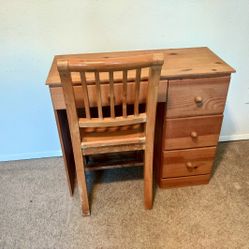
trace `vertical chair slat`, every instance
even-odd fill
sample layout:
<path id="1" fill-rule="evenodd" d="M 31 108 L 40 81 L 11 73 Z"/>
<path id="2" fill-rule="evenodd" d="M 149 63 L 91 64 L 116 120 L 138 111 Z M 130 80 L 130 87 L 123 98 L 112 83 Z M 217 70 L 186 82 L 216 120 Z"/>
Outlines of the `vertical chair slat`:
<path id="1" fill-rule="evenodd" d="M 123 85 L 122 100 L 122 109 L 123 117 L 127 117 L 127 70 L 124 70 L 123 73 Z"/>
<path id="2" fill-rule="evenodd" d="M 114 91 L 114 84 L 113 75 L 113 71 L 111 71 L 109 72 L 110 88 L 110 108 L 111 118 L 115 118 L 115 106 Z"/>
<path id="3" fill-rule="evenodd" d="M 139 113 L 139 94 L 140 88 L 141 72 L 141 68 L 137 68 L 139 69 L 136 69 L 136 73 L 135 88 L 135 94 L 134 109 L 134 114 L 136 117 Z"/>
<path id="4" fill-rule="evenodd" d="M 95 74 L 96 88 L 97 101 L 98 107 L 98 117 L 102 119 L 103 119 L 102 106 L 101 94 L 100 81 L 99 72 L 95 71 Z"/>
<path id="5" fill-rule="evenodd" d="M 81 72 L 80 74 L 81 78 L 81 82 L 83 90 L 83 97 L 85 110 L 86 116 L 86 118 L 90 119 L 91 118 L 90 111 L 89 99 L 87 85 L 85 72 Z"/>

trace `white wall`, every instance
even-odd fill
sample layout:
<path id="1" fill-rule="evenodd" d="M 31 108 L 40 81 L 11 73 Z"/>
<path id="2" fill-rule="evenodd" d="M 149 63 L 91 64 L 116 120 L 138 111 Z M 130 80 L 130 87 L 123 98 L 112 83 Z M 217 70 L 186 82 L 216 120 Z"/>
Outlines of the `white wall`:
<path id="1" fill-rule="evenodd" d="M 233 75 L 226 108 L 221 140 L 249 138 L 249 0 L 243 0 L 180 0 L 156 0 L 152 1 L 142 0 L 129 0 L 123 1 L 111 0 L 107 1 L 91 0 L 76 0 L 72 1 L 60 0 L 24 0 L 20 1 L 16 0 L 5 1 L 1 0 L 0 11 L 0 52 L 1 57 L 0 68 L 0 81 L 1 85 L 0 98 L 0 160 L 8 160 L 57 155 L 61 153 L 48 90 L 44 83 L 54 54 L 89 52 L 182 47 L 207 46 L 235 68 L 238 72 Z"/>

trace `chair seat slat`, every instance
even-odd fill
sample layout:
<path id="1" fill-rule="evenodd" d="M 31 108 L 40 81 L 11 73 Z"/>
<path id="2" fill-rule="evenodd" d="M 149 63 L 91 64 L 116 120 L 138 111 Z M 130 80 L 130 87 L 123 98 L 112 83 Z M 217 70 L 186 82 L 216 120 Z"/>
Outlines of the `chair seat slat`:
<path id="1" fill-rule="evenodd" d="M 83 118 L 80 118 L 79 120 L 79 124 L 80 128 L 84 128 L 91 127 L 95 128 L 100 127 L 108 127 L 119 126 L 132 125 L 141 123 L 145 123 L 147 119 L 147 117 L 145 113 L 141 113 L 143 114 L 137 115 L 139 116 L 129 115 L 125 118 L 120 116 L 121 117 L 116 117 L 115 119 L 111 118 L 104 118 L 101 120 L 100 120 L 97 118 L 92 118 L 91 120 Z"/>
<path id="2" fill-rule="evenodd" d="M 113 153 L 118 152 L 136 151 L 146 150 L 145 149 L 145 144 L 143 143 L 138 143 L 140 144 L 136 144 L 120 145 L 111 146 L 99 147 L 90 147 L 82 149 L 82 153 L 83 155 L 87 155 L 102 154 L 110 152 L 110 148 L 111 149 Z"/>
<path id="3" fill-rule="evenodd" d="M 114 146 L 122 145 L 135 144 L 144 144 L 146 140 L 144 135 L 141 137 L 137 137 L 125 139 L 111 139 L 103 141 L 98 141 L 82 142 L 81 144 L 81 148 L 99 147 Z"/>

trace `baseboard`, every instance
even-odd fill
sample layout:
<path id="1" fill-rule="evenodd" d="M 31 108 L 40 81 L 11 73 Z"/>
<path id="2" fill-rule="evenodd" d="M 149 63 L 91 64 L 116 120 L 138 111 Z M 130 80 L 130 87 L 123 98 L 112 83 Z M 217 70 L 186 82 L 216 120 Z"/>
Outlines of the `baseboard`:
<path id="1" fill-rule="evenodd" d="M 48 151 L 42 152 L 26 153 L 14 154 L 4 155 L 0 155 L 0 162 L 3 161 L 21 160 L 28 159 L 42 158 L 51 157 L 55 157 L 62 156 L 62 154 L 61 150 L 57 150 L 55 151 Z M 220 136 L 219 141 L 221 142 L 228 141 L 245 140 L 249 140 L 249 134 L 241 134 L 239 135 L 230 135 Z"/>
<path id="2" fill-rule="evenodd" d="M 0 155 L 0 162 L 7 161 L 21 160 L 28 159 L 42 158 L 51 157 L 55 157 L 62 156 L 62 154 L 61 150 L 58 150 L 54 151 L 48 151 L 42 152 L 24 153 L 16 154 Z"/>
<path id="3" fill-rule="evenodd" d="M 229 141 L 244 140 L 249 140 L 249 134 L 239 134 L 237 135 L 228 135 L 220 136 L 219 140 L 220 142 Z"/>

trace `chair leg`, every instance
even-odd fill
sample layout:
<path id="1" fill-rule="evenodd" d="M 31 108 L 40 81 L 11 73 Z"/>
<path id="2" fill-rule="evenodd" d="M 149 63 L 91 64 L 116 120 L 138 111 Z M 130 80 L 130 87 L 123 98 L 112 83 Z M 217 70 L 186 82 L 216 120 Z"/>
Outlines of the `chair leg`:
<path id="1" fill-rule="evenodd" d="M 90 215 L 90 211 L 88 197 L 87 187 L 86 183 L 85 170 L 84 171 L 85 167 L 83 157 L 81 153 L 81 151 L 79 151 L 75 157 L 75 161 L 77 178 L 81 204 L 82 214 L 84 216 L 88 216 Z"/>
<path id="2" fill-rule="evenodd" d="M 145 153 L 144 160 L 144 203 L 145 209 L 152 209 L 153 199 L 153 149 L 146 149 L 144 155 Z"/>

